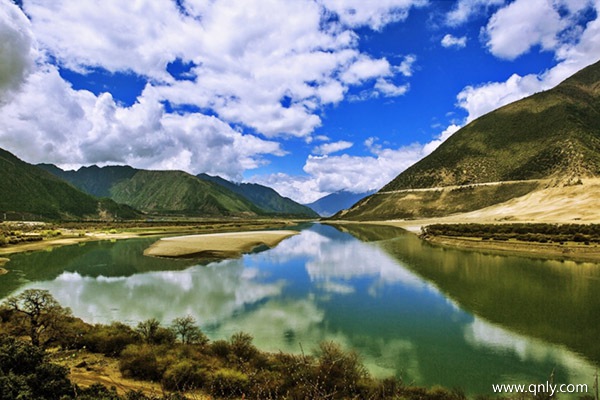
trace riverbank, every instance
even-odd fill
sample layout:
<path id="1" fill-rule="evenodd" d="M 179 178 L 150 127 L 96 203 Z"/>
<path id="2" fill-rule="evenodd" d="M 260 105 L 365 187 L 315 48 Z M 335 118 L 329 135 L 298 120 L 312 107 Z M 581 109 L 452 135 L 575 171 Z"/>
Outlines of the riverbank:
<path id="1" fill-rule="evenodd" d="M 124 222 L 120 223 L 76 223 L 56 224 L 34 223 L 1 223 L 3 231 L 16 230 L 23 231 L 22 235 L 39 235 L 42 240 L 0 245 L 0 268 L 10 260 L 10 254 L 47 250 L 51 248 L 93 241 L 110 240 L 110 241 L 153 236 L 166 236 L 247 231 L 255 231 L 285 228 L 296 224 L 300 221 L 279 219 L 273 220 L 266 219 L 264 220 L 229 220 L 174 221 L 169 223 Z M 49 231 L 53 231 L 52 236 L 44 235 Z"/>
<path id="2" fill-rule="evenodd" d="M 265 246 L 271 248 L 275 246 L 288 237 L 298 234 L 298 231 L 286 230 L 281 230 L 277 231 L 263 231 L 220 233 L 163 238 L 159 240 L 144 251 L 144 255 L 160 257 L 183 258 L 194 258 L 198 257 L 217 258 L 234 258 L 249 252 L 258 247 Z"/>
<path id="3" fill-rule="evenodd" d="M 575 261 L 594 262 L 600 262 L 600 247 L 595 244 L 587 245 L 571 243 L 560 244 L 550 243 L 536 243 L 519 241 L 515 240 L 503 241 L 483 240 L 479 238 L 451 237 L 445 236 L 430 236 L 422 238 L 430 243 L 447 247 L 481 251 L 487 251 L 502 254 L 510 253 L 539 258 L 566 259 Z"/>
<path id="4" fill-rule="evenodd" d="M 451 248 L 458 248 L 468 250 L 492 252 L 499 254 L 517 254 L 531 257 L 549 259 L 564 259 L 587 262 L 600 262 L 600 246 L 595 243 L 589 244 L 568 242 L 563 244 L 555 243 L 544 243 L 514 240 L 514 239 L 503 241 L 487 240 L 477 237 L 421 236 L 422 228 L 426 226 L 441 223 L 474 223 L 469 219 L 462 220 L 457 216 L 436 219 L 406 220 L 371 221 L 327 221 L 327 224 L 338 225 L 364 224 L 369 225 L 391 226 L 401 228 L 407 231 L 420 236 L 424 240 L 435 245 Z M 502 224 L 508 224 L 513 221 L 487 221 L 487 223 Z"/>

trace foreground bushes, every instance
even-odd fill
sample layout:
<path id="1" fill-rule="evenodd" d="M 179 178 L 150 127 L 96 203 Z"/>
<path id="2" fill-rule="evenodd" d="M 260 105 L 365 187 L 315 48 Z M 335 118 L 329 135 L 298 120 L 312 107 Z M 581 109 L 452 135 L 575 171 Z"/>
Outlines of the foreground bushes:
<path id="1" fill-rule="evenodd" d="M 60 307 L 47 291 L 31 291 L 7 300 L 0 310 L 0 331 L 23 333 L 13 325 L 22 324 L 27 320 L 17 318 L 33 304 L 38 306 L 35 315 L 53 323 L 55 329 L 47 330 L 44 335 L 32 334 L 26 341 L 0 333 L 0 399 L 7 400 L 81 399 L 120 400 L 184 400 L 188 394 L 193 399 L 199 397 L 197 391 L 219 398 L 276 399 L 366 399 L 465 400 L 464 393 L 439 388 L 428 389 L 403 385 L 401 381 L 394 378 L 379 380 L 371 377 L 355 352 L 342 349 L 337 343 L 322 342 L 313 355 L 260 352 L 252 342 L 252 336 L 246 333 L 236 333 L 228 340 L 209 342 L 191 317 L 176 318 L 170 327 L 164 327 L 155 319 L 140 322 L 135 329 L 120 323 L 108 325 L 89 325 L 71 316 L 67 309 Z M 160 397 L 146 395 L 139 391 L 120 396 L 116 391 L 97 384 L 85 389 L 72 385 L 67 376 L 67 369 L 49 362 L 44 347 L 50 345 L 70 349 L 83 348 L 117 358 L 122 376 L 160 383 L 165 391 L 170 392 Z M 37 320 L 26 324 L 30 327 L 36 327 Z"/>

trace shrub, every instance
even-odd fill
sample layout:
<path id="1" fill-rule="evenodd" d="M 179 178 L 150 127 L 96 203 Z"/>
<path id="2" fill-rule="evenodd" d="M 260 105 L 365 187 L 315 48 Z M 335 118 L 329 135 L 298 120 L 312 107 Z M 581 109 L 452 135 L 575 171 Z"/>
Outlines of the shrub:
<path id="1" fill-rule="evenodd" d="M 0 338 L 0 372 L 0 399 L 28 399 L 51 400 L 70 396 L 72 392 L 71 384 L 67 377 L 67 368 L 47 362 L 44 351 L 37 347 L 7 336 L 3 335 Z"/>
<path id="2" fill-rule="evenodd" d="M 145 345 L 129 345 L 122 351 L 119 362 L 119 369 L 124 376 L 145 380 L 155 381 L 159 381 L 163 375 L 163 371 L 159 364 L 152 348 Z"/>
<path id="3" fill-rule="evenodd" d="M 224 360 L 226 360 L 231 352 L 231 347 L 229 342 L 225 340 L 217 340 L 213 342 L 212 343 L 210 347 L 211 352 L 216 356 Z"/>
<path id="4" fill-rule="evenodd" d="M 216 371 L 212 376 L 211 389 L 211 393 L 216 396 L 222 396 L 220 397 L 230 398 L 244 395 L 248 391 L 249 383 L 249 379 L 247 375 L 239 371 L 231 369 L 224 368 Z"/>
<path id="5" fill-rule="evenodd" d="M 175 391 L 184 391 L 201 388 L 207 386 L 209 379 L 209 375 L 208 370 L 198 363 L 191 360 L 183 360 L 168 367 L 163 375 L 162 384 L 166 390 Z"/>
<path id="6" fill-rule="evenodd" d="M 356 352 L 352 351 L 348 352 L 343 351 L 339 344 L 332 342 L 321 342 L 318 352 L 317 380 L 321 383 L 326 395 L 331 395 L 335 393 L 344 396 L 350 396 L 356 394 L 359 381 L 368 377 L 367 370 L 362 364 Z"/>
<path id="7" fill-rule="evenodd" d="M 110 325 L 97 325 L 88 333 L 84 336 L 83 341 L 88 349 L 92 351 L 104 354 L 108 356 L 114 356 L 118 355 L 129 345 L 139 343 L 141 339 L 139 335 L 130 327 L 120 322 L 114 322 Z"/>

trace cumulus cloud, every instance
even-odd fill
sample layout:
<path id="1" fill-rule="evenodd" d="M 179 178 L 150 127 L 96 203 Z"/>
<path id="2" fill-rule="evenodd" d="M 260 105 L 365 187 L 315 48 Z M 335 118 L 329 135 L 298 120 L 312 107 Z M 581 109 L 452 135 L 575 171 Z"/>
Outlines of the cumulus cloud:
<path id="1" fill-rule="evenodd" d="M 318 146 L 313 149 L 313 153 L 319 155 L 326 155 L 347 149 L 353 146 L 353 142 L 343 141 L 336 141 L 338 142 L 326 143 Z"/>
<path id="2" fill-rule="evenodd" d="M 504 4 L 506 0 L 459 0 L 454 7 L 446 16 L 446 22 L 451 26 L 458 26 L 468 21 L 472 16 L 477 14 L 484 10 L 493 6 L 498 6 Z"/>
<path id="3" fill-rule="evenodd" d="M 409 55 L 396 67 L 383 58 L 375 58 L 360 50 L 354 28 L 367 26 L 376 29 L 404 18 L 411 8 L 425 4 L 424 0 L 388 0 L 376 3 L 302 0 L 291 2 L 279 0 L 217 1 L 188 0 L 180 3 L 169 0 L 122 2 L 115 0 L 76 3 L 65 0 L 27 0 L 23 6 L 31 21 L 9 0 L 0 0 L 0 30 L 2 58 L 12 62 L 0 64 L 0 91 L 14 88 L 15 98 L 3 105 L 2 114 L 8 116 L 0 121 L 0 145 L 33 162 L 51 162 L 63 165 L 127 163 L 144 168 L 174 168 L 197 172 L 206 172 L 239 179 L 244 171 L 266 164 L 265 155 L 283 156 L 287 153 L 272 138 L 301 137 L 310 142 L 315 129 L 320 126 L 322 107 L 342 102 L 352 86 L 373 85 L 373 93 L 391 96 L 403 95 L 409 85 L 393 83 L 397 76 L 410 77 L 415 58 Z M 130 74 L 148 82 L 145 89 L 131 106 L 123 105 L 109 93 L 96 94 L 83 90 L 76 90 L 59 75 L 59 67 L 85 74 L 95 69 Z M 189 66 L 185 81 L 171 75 L 167 67 L 176 61 Z M 318 154 L 329 154 L 346 145 L 339 143 L 321 147 Z M 166 113 L 164 103 L 176 109 L 180 113 Z"/>
<path id="4" fill-rule="evenodd" d="M 564 40 L 571 40 L 574 32 L 578 37 L 578 13 L 591 5 L 590 1 L 576 0 L 559 0 L 555 1 L 543 0 L 517 0 L 498 11 L 491 17 L 484 31 L 487 46 L 491 53 L 498 57 L 512 60 L 523 54 L 527 53 L 533 46 L 539 45 L 541 49 L 554 51 L 563 44 Z"/>
<path id="5" fill-rule="evenodd" d="M 305 204 L 312 202 L 328 194 L 342 190 L 358 193 L 378 190 L 407 168 L 429 154 L 460 128 L 456 125 L 450 125 L 433 140 L 425 144 L 416 143 L 395 149 L 382 147 L 378 142 L 377 138 L 369 138 L 364 143 L 372 155 L 364 156 L 352 156 L 345 154 L 332 156 L 328 155 L 309 155 L 303 169 L 309 176 L 296 176 L 280 173 L 264 176 L 253 176 L 250 181 L 270 186 L 283 195 Z"/>
<path id="6" fill-rule="evenodd" d="M 417 59 L 416 55 L 411 54 L 406 56 L 405 56 L 403 60 L 400 65 L 399 65 L 393 68 L 402 74 L 403 76 L 408 77 L 412 76 L 413 72 L 413 66 Z"/>
<path id="7" fill-rule="evenodd" d="M 506 81 L 485 83 L 480 85 L 465 87 L 457 96 L 458 106 L 468 111 L 467 123 L 480 116 L 497 108 L 535 93 L 552 88 L 576 72 L 600 59 L 600 18 L 596 17 L 585 26 L 577 42 L 568 41 L 564 43 L 559 43 L 554 51 L 558 62 L 555 66 L 539 74 L 530 74 L 522 76 L 517 74 L 511 75 Z M 570 1 L 562 3 L 570 10 L 582 10 L 590 3 L 586 1 Z M 531 24 L 535 27 L 539 22 L 537 18 L 533 18 Z M 596 1 L 595 6 L 596 10 L 600 10 L 600 3 Z M 510 5 L 517 4 L 517 1 Z"/>
<path id="8" fill-rule="evenodd" d="M 502 58 L 513 59 L 527 52 L 533 45 L 540 45 L 542 49 L 549 50 L 556 47 L 558 33 L 566 27 L 566 21 L 562 19 L 558 12 L 548 0 L 518 0 L 499 10 L 490 20 L 484 32 L 488 36 L 487 45 L 491 53 Z"/>
<path id="9" fill-rule="evenodd" d="M 22 84 L 34 65 L 35 50 L 29 21 L 17 6 L 9 0 L 0 0 L 0 104 L 7 101 L 8 93 L 17 90 Z"/>
<path id="10" fill-rule="evenodd" d="M 195 173 L 208 172 L 240 180 L 243 172 L 263 164 L 264 154 L 285 155 L 279 143 L 262 139 L 249 134 L 242 134 L 214 116 L 206 116 L 201 114 L 183 115 L 165 113 L 157 92 L 150 84 L 131 107 L 120 107 L 108 92 L 97 96 L 86 90 L 75 90 L 61 78 L 55 67 L 47 66 L 32 74 L 19 95 L 10 103 L 1 107 L 3 117 L 0 121 L 0 143 L 30 162 L 52 162 L 66 167 L 92 163 L 103 164 L 126 163 L 140 168 L 163 169 L 180 169 Z"/>
<path id="11" fill-rule="evenodd" d="M 441 45 L 446 48 L 453 47 L 459 48 L 463 48 L 466 47 L 467 37 L 465 36 L 460 37 L 456 37 L 450 34 L 446 34 L 442 39 L 441 41 Z"/>
<path id="12" fill-rule="evenodd" d="M 93 5 L 89 2 L 75 4 L 66 0 L 30 0 L 25 3 L 26 11 L 32 17 L 34 31 L 43 46 L 62 66 L 84 73 L 91 68 L 102 68 L 112 72 L 132 72 L 148 79 L 158 88 L 161 98 L 177 106 L 193 105 L 202 109 L 210 109 L 223 121 L 248 127 L 268 137 L 286 136 L 307 137 L 322 123 L 319 113 L 324 105 L 337 103 L 343 100 L 350 86 L 357 85 L 384 77 L 390 80 L 397 72 L 409 76 L 411 60 L 407 57 L 397 70 L 384 58 L 373 58 L 358 50 L 358 38 L 352 29 L 363 25 L 378 29 L 389 23 L 403 19 L 411 7 L 426 4 L 421 0 L 388 0 L 376 3 L 357 1 L 324 0 L 320 2 L 305 0 L 290 2 L 278 0 L 224 0 L 217 2 L 188 1 L 180 3 L 184 13 L 173 0 L 129 2 L 93 0 Z M 187 80 L 178 80 L 166 71 L 167 66 L 176 59 L 191 65 Z M 339 21 L 323 22 L 328 14 L 338 14 Z M 392 95 L 394 89 L 388 85 L 384 95 Z M 286 107 L 282 103 L 283 98 L 291 100 Z"/>
<path id="13" fill-rule="evenodd" d="M 320 0 L 323 5 L 329 10 L 337 15 L 342 23 L 351 27 L 369 26 L 372 29 L 379 30 L 389 23 L 405 20 L 411 7 L 420 7 L 427 4 L 427 0 L 381 0 L 375 1 L 353 0 Z"/>

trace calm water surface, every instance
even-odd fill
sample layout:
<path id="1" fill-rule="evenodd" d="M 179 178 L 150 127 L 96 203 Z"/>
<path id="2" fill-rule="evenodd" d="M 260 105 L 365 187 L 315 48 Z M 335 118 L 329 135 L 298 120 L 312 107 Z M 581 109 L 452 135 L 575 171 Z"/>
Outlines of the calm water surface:
<path id="1" fill-rule="evenodd" d="M 174 317 L 193 315 L 212 339 L 225 338 L 238 331 L 251 332 L 258 347 L 268 351 L 309 352 L 322 340 L 334 340 L 346 347 L 358 350 L 372 374 L 381 377 L 395 375 L 415 384 L 460 387 L 470 394 L 490 393 L 492 383 L 524 383 L 545 382 L 554 370 L 555 383 L 587 383 L 591 387 L 593 374 L 600 363 L 600 266 L 596 264 L 538 260 L 512 256 L 503 256 L 434 247 L 396 228 L 359 226 L 338 229 L 318 224 L 310 226 L 273 249 L 235 259 L 199 265 L 192 260 L 170 260 L 144 257 L 141 252 L 156 239 L 139 239 L 114 242 L 97 242 L 59 248 L 50 251 L 15 255 L 7 266 L 12 272 L 0 278 L 0 298 L 30 288 L 46 288 L 65 306 L 70 307 L 75 315 L 93 323 L 118 320 L 132 324 L 153 317 L 168 325 Z"/>

